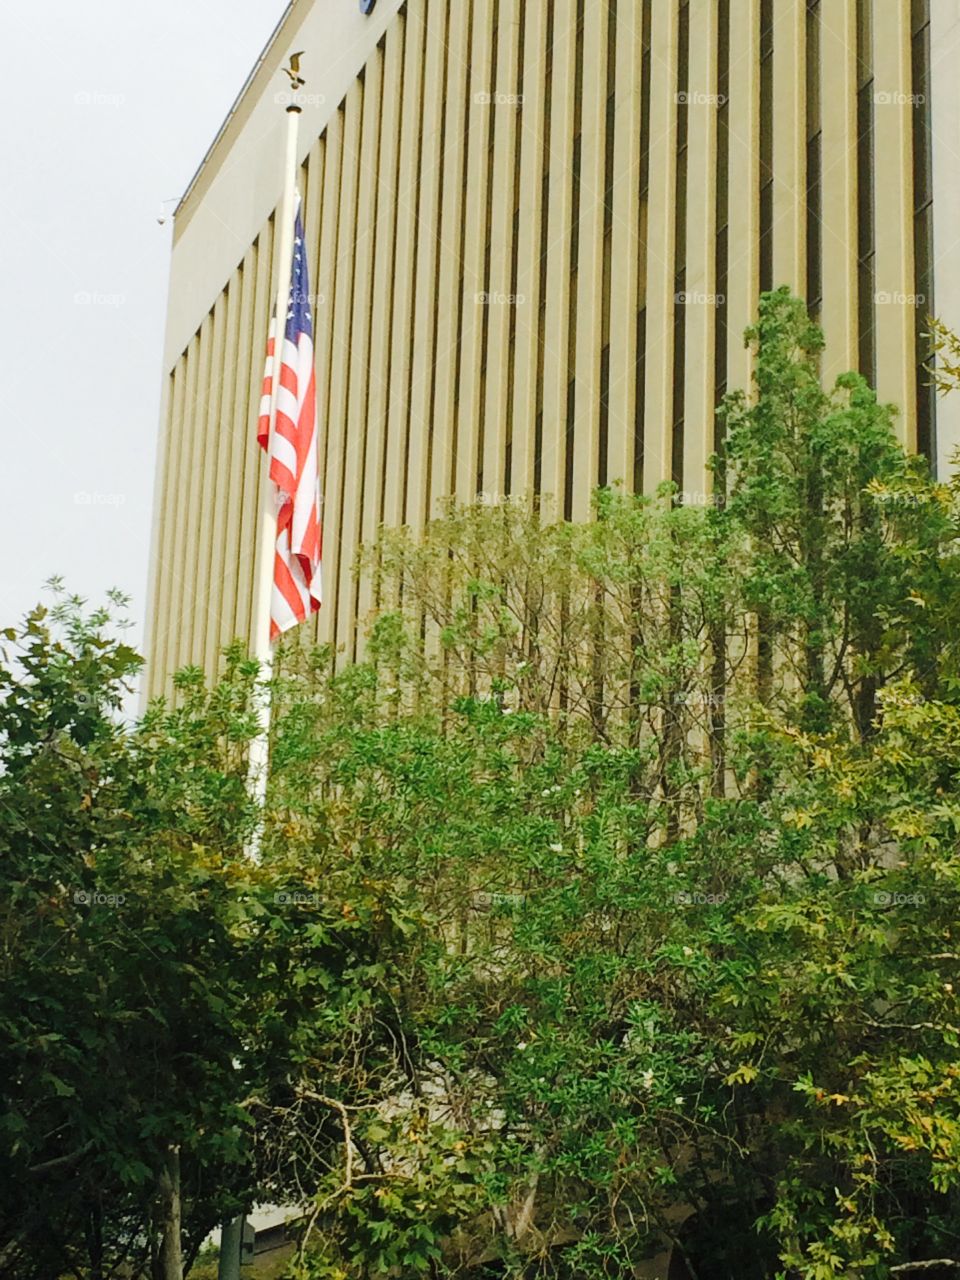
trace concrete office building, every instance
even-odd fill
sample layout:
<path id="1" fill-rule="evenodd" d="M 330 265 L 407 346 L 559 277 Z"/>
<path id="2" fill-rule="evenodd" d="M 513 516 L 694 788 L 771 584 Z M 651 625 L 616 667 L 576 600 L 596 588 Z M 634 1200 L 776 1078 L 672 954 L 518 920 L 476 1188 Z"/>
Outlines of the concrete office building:
<path id="1" fill-rule="evenodd" d="M 937 403 L 923 376 L 923 319 L 929 310 L 960 326 L 960 2 L 953 0 L 343 0 L 293 0 L 181 202 L 175 220 L 150 605 L 150 693 L 169 688 L 169 672 L 190 661 L 214 671 L 221 644 L 249 633 L 262 459 L 253 437 L 275 276 L 273 219 L 281 188 L 285 81 L 279 71 L 291 50 L 303 50 L 300 184 L 313 285 L 325 535 L 324 606 L 313 627 L 353 657 L 372 601 L 369 584 L 352 576 L 355 552 L 382 524 L 423 526 L 444 496 L 550 495 L 560 515 L 585 520 L 594 486 L 616 480 L 646 491 L 671 478 L 691 496 L 709 490 L 706 462 L 715 445 L 714 405 L 726 389 L 749 385 L 750 359 L 740 340 L 762 290 L 785 282 L 806 299 L 825 330 L 824 378 L 858 367 L 899 411 L 898 432 L 944 475 L 960 436 L 960 398 Z"/>

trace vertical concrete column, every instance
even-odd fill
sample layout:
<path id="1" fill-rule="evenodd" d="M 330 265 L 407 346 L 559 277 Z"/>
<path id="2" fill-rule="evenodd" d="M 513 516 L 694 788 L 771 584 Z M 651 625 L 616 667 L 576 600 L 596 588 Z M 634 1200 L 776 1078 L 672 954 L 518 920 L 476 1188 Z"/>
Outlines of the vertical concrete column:
<path id="1" fill-rule="evenodd" d="M 774 27 L 773 64 L 774 107 L 773 112 L 773 287 L 785 284 L 802 297 L 805 292 L 806 262 L 806 150 L 805 89 L 806 12 L 805 0 L 773 0 Z"/>
<path id="2" fill-rule="evenodd" d="M 651 61 L 649 187 L 647 249 L 647 287 L 646 360 L 643 488 L 649 494 L 671 477 L 672 459 L 675 256 L 675 229 L 678 24 L 678 0 L 660 0 L 652 6 L 652 44 L 655 54 Z"/>
<path id="3" fill-rule="evenodd" d="M 841 373 L 856 368 L 858 363 L 857 332 L 857 143 L 856 0 L 831 0 L 821 5 L 820 76 L 822 150 L 822 294 L 821 321 L 825 338 L 823 377 L 828 386 Z"/>
<path id="4" fill-rule="evenodd" d="M 685 410 L 683 488 L 692 493 L 708 492 L 711 477 L 706 464 L 713 450 L 714 421 L 716 305 L 716 210 L 718 7 L 714 0 L 690 0 L 690 26 L 687 145 L 687 194 L 684 406 Z"/>
<path id="5" fill-rule="evenodd" d="M 915 324 L 913 226 L 912 116 L 910 0 L 882 0 L 873 23 L 874 93 L 874 188 L 876 237 L 875 312 L 877 391 L 880 400 L 894 403 L 899 410 L 898 434 L 909 450 L 916 447 Z"/>
<path id="6" fill-rule="evenodd" d="M 759 56 L 760 0 L 735 0 L 730 5 L 729 134 L 727 318 L 729 335 L 727 346 L 727 384 L 730 390 L 750 388 L 752 358 L 742 341 L 743 330 L 755 320 L 759 285 L 759 116 L 760 82 Z"/>

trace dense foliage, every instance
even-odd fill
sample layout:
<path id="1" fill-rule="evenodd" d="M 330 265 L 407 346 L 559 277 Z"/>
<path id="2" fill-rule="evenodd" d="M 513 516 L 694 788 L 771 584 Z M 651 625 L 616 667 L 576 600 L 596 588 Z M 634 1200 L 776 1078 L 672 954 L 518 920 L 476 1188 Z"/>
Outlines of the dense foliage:
<path id="1" fill-rule="evenodd" d="M 288 1099 L 296 1033 L 322 986 L 347 991 L 368 941 L 346 950 L 341 940 L 357 928 L 319 908 L 306 929 L 277 906 L 288 876 L 282 857 L 258 867 L 243 852 L 255 817 L 246 790 L 246 749 L 257 724 L 251 699 L 257 667 L 232 650 L 221 683 L 209 693 L 189 670 L 178 679 L 178 709 L 153 708 L 135 727 L 123 727 L 118 715 L 140 659 L 111 631 L 107 610 L 85 614 L 79 601 L 61 598 L 50 614 L 41 608 L 5 635 L 7 660 L 2 667 L 0 810 L 3 892 L 0 904 L 0 1077 L 4 1104 L 0 1124 L 5 1157 L 0 1168 L 0 1274 L 45 1279 L 63 1274 L 168 1276 L 172 1270 L 163 1250 L 171 1177 L 181 1184 L 183 1254 L 188 1263 L 214 1225 L 259 1194 L 297 1195 L 272 1162 L 274 1131 L 263 1110 Z M 323 1145 L 323 1125 L 308 1113 L 304 1124 Z"/>
<path id="2" fill-rule="evenodd" d="M 234 649 L 210 692 L 196 670 L 180 674 L 178 700 L 124 730 L 112 710 L 135 661 L 100 617 L 62 609 L 56 634 L 39 613 L 9 637 L 0 780 L 3 1142 L 0 1272 L 14 1276 L 107 1275 L 120 1262 L 162 1275 L 162 1212 L 171 1151 L 179 1158 L 187 1259 L 213 1224 L 241 1203 L 297 1203 L 304 1217 L 292 1270 L 305 1280 L 364 1277 L 621 1277 L 668 1249 L 696 1280 L 817 1280 L 909 1274 L 911 1263 L 960 1257 L 960 712 L 956 645 L 958 493 L 931 480 L 897 445 L 890 413 L 855 374 L 824 393 L 818 375 L 819 333 L 785 292 L 764 297 L 755 331 L 756 394 L 730 396 L 710 508 L 602 491 L 590 525 L 547 524 L 520 503 L 450 509 L 419 538 L 389 533 L 368 554 L 380 601 L 359 661 L 331 673 L 330 653 L 287 644 L 274 674 L 271 777 L 258 862 L 243 853 L 257 818 L 243 789 L 257 670 Z"/>

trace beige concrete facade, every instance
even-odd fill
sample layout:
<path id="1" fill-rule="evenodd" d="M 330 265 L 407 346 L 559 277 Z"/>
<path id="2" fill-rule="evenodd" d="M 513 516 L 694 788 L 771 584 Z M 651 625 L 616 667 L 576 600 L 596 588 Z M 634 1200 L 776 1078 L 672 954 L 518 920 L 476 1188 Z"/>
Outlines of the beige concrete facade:
<path id="1" fill-rule="evenodd" d="M 960 333 L 960 0 L 932 0 L 930 18 L 930 69 L 929 84 L 932 151 L 931 157 L 933 244 L 933 305 L 936 313 L 956 331 Z M 953 471 L 954 453 L 960 445 L 960 396 L 947 396 L 937 404 L 937 429 L 934 444 L 935 458 L 939 474 L 946 475 Z"/>
<path id="2" fill-rule="evenodd" d="M 960 6 L 956 0 L 398 0 L 380 0 L 366 17 L 354 0 L 295 0 L 176 212 L 165 364 L 149 627 L 149 693 L 170 690 L 170 672 L 189 662 L 215 672 L 220 647 L 234 636 L 249 637 L 261 460 L 253 438 L 268 320 L 277 271 L 272 249 L 285 128 L 283 62 L 302 48 L 301 182 L 314 304 L 324 517 L 324 597 L 314 634 L 354 657 L 373 601 L 370 583 L 353 578 L 355 552 L 384 523 L 423 527 L 443 497 L 544 496 L 544 510 L 584 520 L 596 485 L 613 481 L 648 490 L 668 479 L 699 500 L 709 490 L 717 395 L 748 382 L 751 361 L 741 342 L 761 288 L 786 283 L 805 296 L 826 330 L 825 377 L 859 365 L 898 410 L 901 439 L 928 451 L 942 474 L 960 437 L 960 401 L 933 406 L 921 383 L 923 317 L 930 308 L 960 326 Z"/>

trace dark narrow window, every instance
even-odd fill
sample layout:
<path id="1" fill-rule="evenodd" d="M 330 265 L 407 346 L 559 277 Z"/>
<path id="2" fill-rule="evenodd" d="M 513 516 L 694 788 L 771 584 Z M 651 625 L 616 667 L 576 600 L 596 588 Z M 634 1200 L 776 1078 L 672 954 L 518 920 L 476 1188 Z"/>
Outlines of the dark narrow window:
<path id="1" fill-rule="evenodd" d="M 916 316 L 917 448 L 935 464 L 936 458 L 936 394 L 928 368 L 932 355 L 929 339 L 924 336 L 927 328 L 926 318 L 934 313 L 932 163 L 930 91 L 930 0 L 912 0 L 912 61 L 914 192 L 914 237 Z"/>
<path id="2" fill-rule="evenodd" d="M 576 42 L 574 95 L 574 135 L 572 161 L 572 220 L 570 250 L 570 281 L 567 367 L 569 376 L 566 417 L 565 446 L 564 520 L 572 519 L 572 504 L 574 460 L 576 382 L 575 371 L 576 363 L 578 271 L 579 267 L 579 230 L 581 187 L 582 141 L 582 118 L 585 0 L 578 0 Z"/>
<path id="3" fill-rule="evenodd" d="M 433 447 L 435 428 L 436 371 L 440 338 L 440 326 L 435 321 L 433 329 L 430 386 L 428 405 L 428 436 L 426 452 L 427 494 L 433 487 Z M 449 29 L 449 14 L 444 14 L 445 28 L 443 70 L 443 102 L 447 99 L 448 76 L 450 64 Z M 446 119 L 445 113 L 441 124 L 443 129 L 439 170 L 439 190 L 443 192 L 446 179 L 446 153 L 448 145 Z M 447 493 L 450 478 L 445 476 L 440 478 L 441 492 Z M 382 92 L 381 95 L 378 128 L 378 148 L 380 144 L 380 130 L 382 126 Z M 354 660 L 356 651 L 357 627 L 354 628 Z M 443 423 L 440 430 L 449 430 L 451 424 Z M 383 51 L 381 43 L 379 55 L 382 65 Z M 440 210 L 437 214 L 439 231 Z M 383 84 L 381 73 L 378 83 Z"/>
<path id="4" fill-rule="evenodd" d="M 687 173 L 689 57 L 689 3 L 685 0 L 679 12 L 678 44 L 676 162 L 674 306 L 673 355 L 673 415 L 671 475 L 675 484 L 683 488 L 683 446 L 685 399 L 684 388 L 685 364 L 686 277 Z M 693 305 L 705 305 L 702 301 Z"/>
<path id="5" fill-rule="evenodd" d="M 466 243 L 467 199 L 461 202 L 457 244 L 460 245 L 457 295 L 456 340 L 454 354 L 454 382 L 455 394 L 460 391 L 463 355 L 465 263 L 463 248 Z M 470 113 L 468 109 L 463 112 L 462 154 L 461 171 L 452 180 L 459 178 L 462 188 L 466 190 L 469 158 Z M 456 490 L 457 462 L 459 445 L 458 414 L 454 411 L 452 418 L 450 493 Z"/>
<path id="6" fill-rule="evenodd" d="M 639 189 L 640 231 L 640 252 L 638 256 L 638 292 L 635 420 L 634 429 L 634 490 L 639 493 L 643 486 L 645 390 L 646 306 L 647 218 L 649 190 L 650 111 L 651 37 L 652 0 L 643 0 L 642 21 L 641 108 Z"/>
<path id="7" fill-rule="evenodd" d="M 479 495 L 484 489 L 483 461 L 486 413 L 486 372 L 489 354 L 489 326 L 490 307 L 485 305 L 481 309 L 481 346 L 479 400 L 479 425 L 477 447 L 475 490 Z M 494 162 L 497 120 L 497 110 L 491 107 L 489 114 L 490 120 L 487 139 L 486 205 L 485 222 L 486 232 L 483 274 L 483 289 L 489 292 L 491 285 L 490 277 L 492 246 L 492 211 Z M 499 29 L 499 0 L 492 0 L 493 8 L 492 51 L 490 85 L 495 89 L 498 81 Z"/>
<path id="8" fill-rule="evenodd" d="M 822 194 L 821 185 L 822 163 L 822 134 L 820 73 L 821 0 L 808 0 L 806 15 L 806 140 L 807 199 L 806 222 L 806 274 L 808 311 L 813 319 L 819 319 L 822 303 Z"/>
<path id="9" fill-rule="evenodd" d="M 637 362 L 636 366 L 638 389 L 638 398 L 636 414 L 634 469 L 634 492 L 642 492 L 644 480 L 643 472 L 644 456 L 643 416 L 645 399 L 644 395 L 646 364 L 646 307 L 642 306 L 638 311 L 637 320 Z"/>
<path id="10" fill-rule="evenodd" d="M 547 13 L 546 52 L 544 75 L 544 114 L 541 171 L 541 213 L 539 239 L 540 271 L 538 301 L 538 354 L 537 377 L 537 408 L 534 447 L 534 493 L 539 499 L 542 483 L 543 423 L 544 364 L 546 321 L 547 256 L 548 251 L 550 170 L 550 140 L 552 107 L 554 27 L 553 6 L 549 6 Z"/>
<path id="11" fill-rule="evenodd" d="M 513 411 L 514 401 L 517 306 L 510 305 L 509 328 L 505 438 L 504 491 L 506 495 L 512 494 Z M 521 129 L 518 117 L 514 147 L 513 202 L 510 292 L 514 299 L 518 293 L 521 155 L 522 150 Z M 525 49 L 526 35 L 525 10 L 521 7 L 519 20 L 517 77 L 513 87 L 517 97 L 518 104 L 522 103 L 526 94 L 532 99 L 536 87 L 525 83 Z"/>
<path id="12" fill-rule="evenodd" d="M 605 119 L 604 209 L 602 287 L 602 321 L 597 474 L 599 487 L 607 484 L 610 372 L 610 316 L 612 285 L 612 251 L 615 174 L 616 60 L 617 16 L 618 0 L 609 0 L 609 13 L 607 51 L 607 93 Z"/>
<path id="13" fill-rule="evenodd" d="M 728 316 L 726 297 L 728 285 L 729 95 L 730 67 L 729 22 L 729 0 L 719 0 L 718 11 L 717 135 L 715 276 L 716 280 L 716 310 L 714 368 L 714 399 L 718 404 L 727 390 Z M 715 419 L 714 449 L 719 450 L 721 446 L 719 421 Z"/>
<path id="14" fill-rule="evenodd" d="M 773 69 L 773 0 L 761 0 L 760 64 L 759 213 L 760 222 L 759 269 L 761 291 L 769 291 L 773 286 L 773 126 L 774 104 Z"/>
<path id="15" fill-rule="evenodd" d="M 571 377 L 568 383 L 566 413 L 566 459 L 564 493 L 564 520 L 572 520 L 573 479 L 574 475 L 573 458 L 575 435 L 574 431 L 576 379 Z"/>
<path id="16" fill-rule="evenodd" d="M 608 340 L 601 349 L 600 373 L 599 437 L 598 442 L 598 485 L 602 487 L 607 484 L 608 449 L 609 393 L 610 371 L 610 345 Z"/>
<path id="17" fill-rule="evenodd" d="M 857 0 L 857 136 L 858 316 L 860 373 L 874 386 L 876 381 L 875 316 L 875 221 L 873 187 L 874 111 L 874 85 L 872 47 L 872 0 Z"/>

